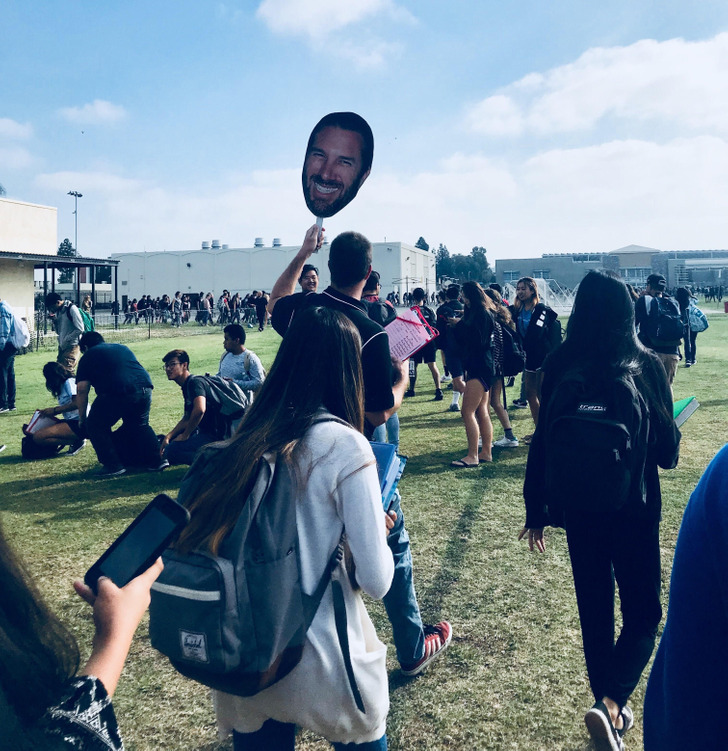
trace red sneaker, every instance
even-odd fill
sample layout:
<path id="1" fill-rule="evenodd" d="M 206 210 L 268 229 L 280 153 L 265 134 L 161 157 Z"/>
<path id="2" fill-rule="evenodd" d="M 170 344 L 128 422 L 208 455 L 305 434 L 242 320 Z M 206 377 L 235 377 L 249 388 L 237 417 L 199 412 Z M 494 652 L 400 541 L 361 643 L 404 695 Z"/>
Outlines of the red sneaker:
<path id="1" fill-rule="evenodd" d="M 433 626 L 424 625 L 425 645 L 423 657 L 414 664 L 407 666 L 401 666 L 402 673 L 406 676 L 413 676 L 418 675 L 423 672 L 425 668 L 449 646 L 452 636 L 452 628 L 448 621 L 443 621 Z"/>

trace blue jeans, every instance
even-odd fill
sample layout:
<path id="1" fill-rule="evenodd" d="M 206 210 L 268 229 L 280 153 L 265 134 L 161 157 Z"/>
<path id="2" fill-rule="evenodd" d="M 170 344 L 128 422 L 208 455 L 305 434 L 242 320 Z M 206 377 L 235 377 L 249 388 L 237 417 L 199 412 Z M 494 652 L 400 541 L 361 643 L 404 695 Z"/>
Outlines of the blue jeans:
<path id="1" fill-rule="evenodd" d="M 293 751 L 295 744 L 295 724 L 283 723 L 271 719 L 266 721 L 260 729 L 252 733 L 245 733 L 233 732 L 233 751 Z M 363 743 L 332 743 L 335 751 L 387 751 L 386 733 L 379 740 Z"/>
<path id="2" fill-rule="evenodd" d="M 173 465 L 184 464 L 191 464 L 200 448 L 219 439 L 213 436 L 201 433 L 195 433 L 186 440 L 182 441 L 170 441 L 163 456 Z"/>
<path id="3" fill-rule="evenodd" d="M 400 424 L 398 414 L 396 411 L 386 422 L 376 428 L 372 435 L 372 440 L 378 442 L 387 442 L 395 446 L 395 451 L 399 451 L 399 444 Z"/>
<path id="4" fill-rule="evenodd" d="M 397 513 L 397 519 L 387 539 L 394 561 L 394 577 L 390 589 L 383 599 L 386 611 L 391 624 L 398 661 L 404 666 L 408 666 L 418 661 L 424 654 L 424 634 L 422 621 L 414 587 L 412 561 L 408 534 L 404 525 L 404 518 L 401 508 L 401 497 L 397 489 L 391 509 Z"/>

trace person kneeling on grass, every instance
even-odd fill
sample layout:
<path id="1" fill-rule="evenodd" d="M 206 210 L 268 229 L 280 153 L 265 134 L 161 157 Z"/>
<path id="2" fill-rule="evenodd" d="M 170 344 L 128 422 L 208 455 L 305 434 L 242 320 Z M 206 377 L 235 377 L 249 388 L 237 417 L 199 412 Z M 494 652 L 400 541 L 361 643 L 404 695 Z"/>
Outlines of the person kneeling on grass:
<path id="1" fill-rule="evenodd" d="M 162 439 L 160 447 L 160 456 L 171 464 L 191 464 L 198 450 L 203 446 L 224 438 L 226 434 L 226 423 L 220 412 L 220 406 L 213 396 L 205 379 L 193 376 L 189 369 L 189 355 L 185 350 L 176 349 L 167 353 L 163 358 L 164 367 L 168 380 L 175 381 L 181 388 L 184 401 L 184 413 L 182 418 L 172 430 Z"/>
<path id="2" fill-rule="evenodd" d="M 80 434 L 79 423 L 79 414 L 76 401 L 76 380 L 71 371 L 66 368 L 58 362 L 47 362 L 42 369 L 48 391 L 58 400 L 58 405 L 38 410 L 42 416 L 54 417 L 62 413 L 63 419 L 53 424 L 38 430 L 32 434 L 32 440 L 36 445 L 45 447 L 69 445 L 68 455 L 74 456 L 84 448 L 86 441 Z"/>

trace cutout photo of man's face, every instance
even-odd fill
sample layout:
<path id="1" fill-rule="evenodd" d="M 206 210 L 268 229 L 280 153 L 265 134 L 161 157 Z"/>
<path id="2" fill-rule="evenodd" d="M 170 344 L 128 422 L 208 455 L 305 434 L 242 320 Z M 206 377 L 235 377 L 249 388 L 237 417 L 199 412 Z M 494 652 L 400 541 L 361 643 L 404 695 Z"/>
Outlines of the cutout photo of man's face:
<path id="1" fill-rule="evenodd" d="M 352 115 L 363 123 L 364 129 L 369 133 L 369 144 L 358 129 L 350 129 L 346 127 L 347 121 L 332 119 L 332 124 L 318 125 L 311 136 L 305 157 L 302 174 L 302 182 L 305 201 L 310 211 L 317 217 L 331 217 L 347 205 L 356 195 L 359 189 L 370 173 L 373 143 L 368 125 L 356 115 Z M 328 115 L 322 123 L 333 117 Z"/>

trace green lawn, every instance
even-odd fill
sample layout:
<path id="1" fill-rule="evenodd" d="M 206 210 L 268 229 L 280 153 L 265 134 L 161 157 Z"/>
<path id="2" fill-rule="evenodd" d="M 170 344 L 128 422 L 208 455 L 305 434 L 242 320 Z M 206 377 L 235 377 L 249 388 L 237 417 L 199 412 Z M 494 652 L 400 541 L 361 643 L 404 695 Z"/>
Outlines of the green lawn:
<path id="1" fill-rule="evenodd" d="M 419 367 L 418 396 L 406 401 L 401 411 L 402 452 L 410 457 L 401 488 L 413 553 L 419 602 L 426 622 L 449 619 L 455 632 L 450 649 L 422 678 L 403 680 L 390 648 L 391 710 L 388 731 L 391 749 L 567 749 L 571 751 L 591 748 L 581 716 L 592 703 L 583 662 L 578 621 L 564 534 L 548 530 L 546 555 L 531 554 L 516 538 L 524 517 L 521 489 L 527 450 L 525 446 L 496 453 L 493 464 L 473 470 L 451 471 L 449 462 L 464 455 L 465 436 L 459 414 L 446 412 L 448 401 L 432 403 L 433 386 L 425 365 Z M 93 481 L 88 474 L 98 466 L 90 444 L 79 456 L 31 463 L 20 460 L 21 427 L 35 408 L 53 403 L 42 382 L 41 367 L 53 354 L 46 351 L 17 357 L 18 413 L 0 415 L 0 441 L 9 447 L 0 456 L 0 509 L 7 533 L 27 560 L 46 595 L 77 635 L 86 655 L 92 634 L 90 610 L 75 597 L 70 586 L 157 492 L 175 493 L 185 469 L 176 467 L 159 474 L 134 474 L 113 480 Z M 132 751 L 164 749 L 218 749 L 208 691 L 178 676 L 150 646 L 142 623 L 114 701 L 127 747 Z M 728 317 L 714 315 L 709 330 L 698 337 L 698 365 L 678 370 L 674 398 L 696 395 L 702 406 L 684 427 L 679 468 L 663 474 L 664 517 L 662 531 L 664 581 L 667 585 L 675 540 L 684 506 L 703 470 L 725 440 L 728 424 L 725 366 L 728 341 Z M 190 351 L 193 372 L 216 372 L 223 335 L 184 336 L 184 328 L 179 338 L 143 340 L 130 344 L 155 382 L 151 423 L 157 432 L 167 432 L 180 417 L 182 402 L 179 388 L 163 376 L 161 357 L 174 346 Z M 280 341 L 274 331 L 250 331 L 248 344 L 269 367 Z M 633 699 L 637 721 L 627 747 L 641 748 L 641 704 L 646 681 L 644 677 Z M 382 640 L 391 644 L 391 632 L 381 604 L 372 602 L 370 608 Z M 527 409 L 511 412 L 517 436 L 532 431 Z M 298 746 L 309 751 L 330 747 L 306 732 Z M 509 401 L 518 394 L 515 388 L 507 393 Z"/>

